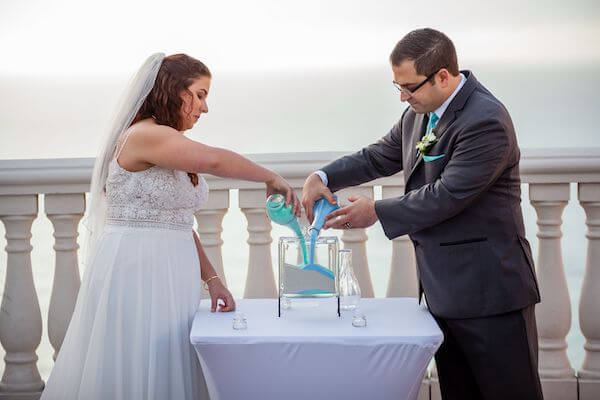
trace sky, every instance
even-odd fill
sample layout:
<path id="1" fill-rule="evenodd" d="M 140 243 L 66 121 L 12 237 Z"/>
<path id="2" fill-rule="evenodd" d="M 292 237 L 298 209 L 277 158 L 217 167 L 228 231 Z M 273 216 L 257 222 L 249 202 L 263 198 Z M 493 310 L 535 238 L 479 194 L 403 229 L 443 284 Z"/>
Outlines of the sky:
<path id="1" fill-rule="evenodd" d="M 53 76 L 130 74 L 150 52 L 162 51 L 168 53 L 185 52 L 204 61 L 213 69 L 226 70 L 329 68 L 384 64 L 392 47 L 404 34 L 415 28 L 429 26 L 444 31 L 457 43 L 457 50 L 465 61 L 496 63 L 598 63 L 600 59 L 600 3 L 596 0 L 556 1 L 532 1 L 512 0 L 491 2 L 478 0 L 412 2 L 393 0 L 372 1 L 340 0 L 295 2 L 278 0 L 234 1 L 88 1 L 0 0 L 0 46 L 1 50 L 0 76 L 20 75 Z"/>
<path id="2" fill-rule="evenodd" d="M 152 52 L 186 53 L 206 63 L 213 74 L 208 114 L 190 132 L 190 138 L 243 153 L 328 150 L 349 152 L 382 137 L 397 120 L 406 105 L 399 101 L 387 59 L 396 42 L 411 30 L 428 26 L 445 32 L 455 43 L 461 68 L 471 70 L 511 111 L 522 147 L 571 147 L 600 145 L 597 134 L 591 130 L 599 106 L 600 71 L 600 0 L 544 1 L 507 0 L 500 2 L 476 0 L 410 2 L 398 0 L 331 0 L 171 1 L 0 0 L 0 158 L 95 157 L 127 81 Z"/>

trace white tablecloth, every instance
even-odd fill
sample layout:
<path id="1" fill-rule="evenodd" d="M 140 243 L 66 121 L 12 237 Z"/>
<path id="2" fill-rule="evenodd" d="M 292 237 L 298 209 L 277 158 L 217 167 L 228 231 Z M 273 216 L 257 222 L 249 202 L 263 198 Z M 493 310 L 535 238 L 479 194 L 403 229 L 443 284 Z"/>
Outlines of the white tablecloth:
<path id="1" fill-rule="evenodd" d="M 384 298 L 380 299 L 361 299 L 360 306 L 367 319 L 367 327 L 359 328 L 351 326 L 352 311 L 342 312 L 342 317 L 337 317 L 336 299 L 294 299 L 290 310 L 282 310 L 282 318 L 277 318 L 277 299 L 243 299 L 237 301 L 237 309 L 246 315 L 248 326 L 247 330 L 232 330 L 233 313 L 209 313 L 209 300 L 203 300 L 194 320 L 190 337 L 201 363 L 212 400 L 261 399 L 295 400 L 340 399 L 416 399 L 422 379 L 429 362 L 444 338 L 431 315 L 412 298 Z"/>

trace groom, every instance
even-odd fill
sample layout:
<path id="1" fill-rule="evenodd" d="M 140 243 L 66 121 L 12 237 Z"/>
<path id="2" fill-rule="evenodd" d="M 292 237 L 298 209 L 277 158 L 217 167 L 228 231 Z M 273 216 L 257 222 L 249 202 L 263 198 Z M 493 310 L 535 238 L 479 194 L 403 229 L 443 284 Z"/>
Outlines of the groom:
<path id="1" fill-rule="evenodd" d="M 410 104 L 389 133 L 378 141 L 353 154 L 335 160 L 307 178 L 303 190 L 303 206 L 312 221 L 312 205 L 322 195 L 334 202 L 331 192 L 404 171 L 405 195 L 377 201 L 362 196 L 349 197 L 350 204 L 331 214 L 326 227 L 351 229 L 369 227 L 379 220 L 389 240 L 407 233 L 414 244 L 419 276 L 419 299 L 424 292 L 429 309 L 443 331 L 445 340 L 435 356 L 443 400 L 492 399 L 542 399 L 537 363 L 538 346 L 534 307 L 540 300 L 530 248 L 525 236 L 520 200 L 519 150 L 512 121 L 506 108 L 468 71 L 459 71 L 455 48 L 447 35 L 432 29 L 420 29 L 408 33 L 395 47 L 390 56 L 395 86 L 400 92 L 400 100 Z"/>

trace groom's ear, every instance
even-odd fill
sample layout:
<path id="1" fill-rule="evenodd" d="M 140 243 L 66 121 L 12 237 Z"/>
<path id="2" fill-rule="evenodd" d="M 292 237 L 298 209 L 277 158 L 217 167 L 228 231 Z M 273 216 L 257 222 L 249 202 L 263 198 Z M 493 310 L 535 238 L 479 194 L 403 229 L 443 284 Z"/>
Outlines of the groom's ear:
<path id="1" fill-rule="evenodd" d="M 449 84 L 449 82 L 450 74 L 448 70 L 444 68 L 440 69 L 437 75 L 439 77 L 440 85 L 442 88 L 446 88 Z"/>

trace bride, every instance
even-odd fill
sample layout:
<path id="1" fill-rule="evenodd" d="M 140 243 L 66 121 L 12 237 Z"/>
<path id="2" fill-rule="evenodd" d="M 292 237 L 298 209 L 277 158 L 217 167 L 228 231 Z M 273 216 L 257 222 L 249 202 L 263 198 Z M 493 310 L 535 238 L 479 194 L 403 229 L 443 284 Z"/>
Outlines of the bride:
<path id="1" fill-rule="evenodd" d="M 86 268 L 72 318 L 54 367 L 41 398 L 45 400 L 209 399 L 199 364 L 189 340 L 189 330 L 201 297 L 201 278 L 210 293 L 212 312 L 235 310 L 235 303 L 229 291 L 221 282 L 206 255 L 197 234 L 193 230 L 193 215 L 208 199 L 207 183 L 198 172 L 266 183 L 267 195 L 276 192 L 284 194 L 296 213 L 300 212 L 299 203 L 290 186 L 282 177 L 231 151 L 206 145 L 186 138 L 182 133 L 193 127 L 203 113 L 208 112 L 207 99 L 210 91 L 211 73 L 203 63 L 184 54 L 171 55 L 155 54 L 148 58 L 131 82 L 120 105 L 103 150 L 96 160 L 92 179 L 88 247 Z"/>

